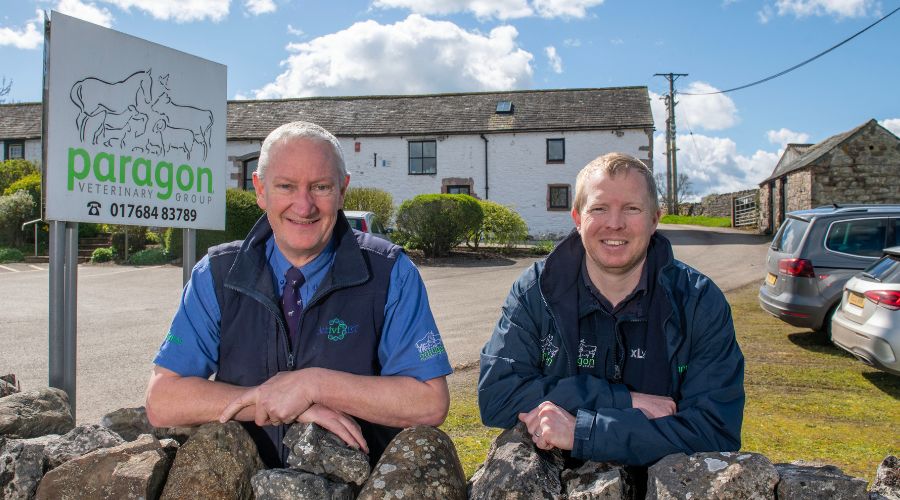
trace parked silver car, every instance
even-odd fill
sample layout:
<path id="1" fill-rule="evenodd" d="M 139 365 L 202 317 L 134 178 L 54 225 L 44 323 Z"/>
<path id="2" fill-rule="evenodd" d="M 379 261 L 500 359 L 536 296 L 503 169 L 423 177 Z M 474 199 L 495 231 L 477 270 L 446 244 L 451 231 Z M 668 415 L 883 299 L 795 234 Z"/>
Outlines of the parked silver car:
<path id="1" fill-rule="evenodd" d="M 834 344 L 852 354 L 865 363 L 885 371 L 900 375 L 900 292 L 900 246 L 885 249 L 883 257 L 865 270 L 849 280 L 844 288 L 840 305 L 832 317 L 832 340 Z"/>
<path id="2" fill-rule="evenodd" d="M 352 228 L 363 232 L 367 232 L 384 239 L 390 241 L 390 236 L 391 230 L 385 229 L 377 219 L 375 213 L 368 211 L 344 211 L 344 214 Z"/>
<path id="3" fill-rule="evenodd" d="M 838 306 L 844 284 L 855 274 L 864 269 L 880 258 L 885 247 L 900 245 L 900 205 L 871 205 L 835 206 L 790 212 L 776 234 L 767 253 L 766 264 L 767 276 L 759 291 L 759 303 L 764 310 L 791 325 L 818 330 L 823 328 L 830 337 L 831 315 Z"/>

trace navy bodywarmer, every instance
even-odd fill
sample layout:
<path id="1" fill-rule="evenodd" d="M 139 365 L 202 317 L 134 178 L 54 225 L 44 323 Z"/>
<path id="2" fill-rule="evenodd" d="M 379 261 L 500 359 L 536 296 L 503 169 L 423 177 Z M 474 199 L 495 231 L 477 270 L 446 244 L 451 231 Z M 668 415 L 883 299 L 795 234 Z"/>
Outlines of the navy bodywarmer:
<path id="1" fill-rule="evenodd" d="M 361 375 L 379 375 L 381 371 L 378 354 L 391 271 L 402 248 L 368 234 L 353 231 L 341 211 L 334 230 L 335 250 L 334 262 L 311 299 L 304 305 L 298 342 L 291 347 L 279 302 L 281 297 L 275 286 L 267 260 L 266 243 L 272 232 L 265 214 L 255 225 L 245 240 L 216 246 L 209 250 L 210 267 L 221 313 L 218 371 L 215 380 L 246 387 L 259 385 L 280 372 L 311 367 L 319 367 Z M 289 449 L 281 444 L 288 426 L 257 426 L 252 422 L 242 423 L 256 442 L 261 457 L 268 467 L 282 467 L 286 461 Z M 375 464 L 388 442 L 401 430 L 358 420 L 370 450 L 370 462 Z"/>

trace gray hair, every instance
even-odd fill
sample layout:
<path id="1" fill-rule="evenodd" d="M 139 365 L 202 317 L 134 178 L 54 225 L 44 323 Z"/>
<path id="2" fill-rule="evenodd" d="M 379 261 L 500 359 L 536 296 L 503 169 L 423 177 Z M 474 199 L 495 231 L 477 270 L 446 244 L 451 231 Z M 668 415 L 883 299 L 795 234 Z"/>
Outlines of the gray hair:
<path id="1" fill-rule="evenodd" d="M 652 171 L 640 160 L 626 154 L 613 152 L 598 157 L 586 165 L 577 175 L 574 203 L 575 208 L 579 213 L 586 202 L 585 184 L 596 172 L 602 172 L 610 177 L 614 177 L 620 173 L 631 171 L 635 171 L 644 177 L 649 197 L 654 211 L 659 210 L 659 206 L 656 183 Z"/>
<path id="2" fill-rule="evenodd" d="M 331 146 L 334 159 L 334 164 L 339 174 L 339 182 L 343 181 L 347 174 L 342 147 L 335 136 L 320 126 L 310 122 L 296 121 L 279 126 L 268 135 L 262 144 L 256 170 L 257 174 L 260 179 L 264 178 L 272 148 L 278 145 L 282 145 L 297 139 L 303 139 L 316 140 L 327 143 Z"/>

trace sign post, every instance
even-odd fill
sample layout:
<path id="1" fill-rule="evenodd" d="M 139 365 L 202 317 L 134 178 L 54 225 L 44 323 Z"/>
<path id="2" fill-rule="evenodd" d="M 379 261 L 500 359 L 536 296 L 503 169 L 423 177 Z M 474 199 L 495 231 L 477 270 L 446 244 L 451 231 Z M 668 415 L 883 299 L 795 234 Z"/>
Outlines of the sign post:
<path id="1" fill-rule="evenodd" d="M 78 222 L 186 229 L 183 247 L 191 250 L 191 259 L 184 258 L 185 276 L 189 277 L 193 259 L 196 229 L 224 230 L 226 178 L 225 135 L 226 109 L 226 66 L 52 11 L 52 19 L 45 24 L 43 172 L 46 218 L 50 223 L 50 270 L 49 383 L 68 392 L 73 414 L 76 406 L 76 319 Z"/>

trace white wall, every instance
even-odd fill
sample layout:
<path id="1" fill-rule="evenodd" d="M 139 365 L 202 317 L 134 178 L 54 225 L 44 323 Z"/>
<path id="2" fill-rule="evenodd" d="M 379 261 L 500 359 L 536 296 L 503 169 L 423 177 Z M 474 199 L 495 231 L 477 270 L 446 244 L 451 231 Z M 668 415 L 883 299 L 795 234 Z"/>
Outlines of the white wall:
<path id="1" fill-rule="evenodd" d="M 638 148 L 650 146 L 650 138 L 643 130 L 523 133 L 485 134 L 488 140 L 489 200 L 513 207 L 525 220 L 533 237 L 559 237 L 569 232 L 573 226 L 569 211 L 551 211 L 547 209 L 547 184 L 570 184 L 570 198 L 574 198 L 575 177 L 582 167 L 599 155 L 615 151 L 626 153 L 643 160 L 650 158 L 650 153 Z M 485 200 L 485 186 L 484 141 L 477 135 L 454 135 L 449 136 L 365 137 L 340 137 L 348 170 L 351 175 L 351 186 L 379 188 L 391 193 L 396 205 L 418 194 L 441 193 L 442 179 L 453 178 L 472 179 L 473 195 Z M 437 175 L 408 175 L 408 144 L 409 140 L 437 140 Z M 546 159 L 546 142 L 547 138 L 565 138 L 565 163 L 547 164 Z M 259 141 L 232 142 L 228 143 L 227 154 L 231 158 L 259 151 Z M 239 173 L 236 166 L 229 165 L 229 173 Z M 229 180 L 229 187 L 237 186 L 237 181 Z M 354 151 L 357 141 L 361 151 Z"/>
<path id="2" fill-rule="evenodd" d="M 24 146 L 24 153 L 25 159 L 34 163 L 39 166 L 41 165 L 41 141 L 37 139 L 35 140 L 26 140 Z M 0 141 L 0 161 L 5 160 L 6 146 L 5 141 Z"/>

